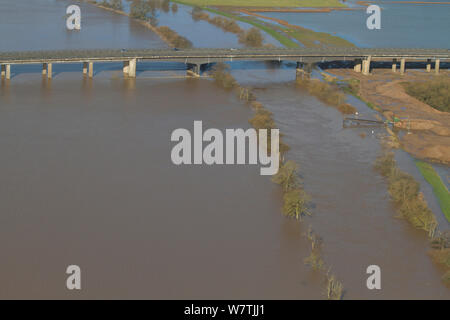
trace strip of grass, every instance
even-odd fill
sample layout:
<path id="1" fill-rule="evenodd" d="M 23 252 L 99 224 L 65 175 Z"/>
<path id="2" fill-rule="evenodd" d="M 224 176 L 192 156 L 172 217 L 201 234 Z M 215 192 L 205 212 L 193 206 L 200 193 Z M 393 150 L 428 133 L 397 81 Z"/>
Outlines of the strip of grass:
<path id="1" fill-rule="evenodd" d="M 274 38 L 278 41 L 284 46 L 290 48 L 294 48 L 299 47 L 297 43 L 288 38 L 289 37 L 284 36 L 275 30 L 263 24 L 242 17 L 236 16 L 232 14 L 224 12 L 209 8 L 204 8 L 204 10 L 206 10 L 210 12 L 230 18 L 235 19 L 242 22 L 247 23 L 262 30 Z"/>
<path id="2" fill-rule="evenodd" d="M 234 15 L 230 13 L 224 12 L 206 7 L 201 4 L 201 8 L 206 11 L 219 15 L 229 18 L 233 19 L 249 24 L 262 30 L 274 38 L 278 41 L 284 46 L 290 48 L 294 48 L 299 47 L 297 43 L 288 38 L 289 37 L 284 36 L 275 30 L 263 24 L 241 17 Z M 194 6 L 190 0 L 184 0 L 182 1 L 174 0 L 172 1 L 183 5 Z"/>
<path id="3" fill-rule="evenodd" d="M 344 7 L 346 6 L 337 0 L 273 0 L 229 0 L 225 1 L 221 0 L 182 0 L 188 4 L 198 6 L 224 6 L 247 7 Z"/>
<path id="4" fill-rule="evenodd" d="M 448 221 L 450 221 L 450 194 L 448 190 L 438 174 L 436 172 L 433 167 L 429 164 L 421 161 L 415 161 L 416 165 L 425 179 L 432 187 L 435 194 L 438 199 L 439 204 L 442 210 Z"/>

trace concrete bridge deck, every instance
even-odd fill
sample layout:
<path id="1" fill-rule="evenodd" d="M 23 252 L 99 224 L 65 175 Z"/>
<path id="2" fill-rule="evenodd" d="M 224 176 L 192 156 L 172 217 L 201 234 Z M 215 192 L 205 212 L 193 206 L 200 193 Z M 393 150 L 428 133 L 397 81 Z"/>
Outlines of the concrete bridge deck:
<path id="1" fill-rule="evenodd" d="M 149 61 L 162 62 L 167 61 L 184 63 L 192 67 L 195 74 L 199 74 L 201 65 L 220 62 L 245 61 L 296 61 L 299 69 L 301 65 L 309 65 L 320 62 L 339 61 L 354 61 L 354 70 L 369 75 L 371 61 L 393 61 L 392 68 L 396 72 L 397 62 L 400 62 L 400 72 L 404 73 L 406 60 L 411 61 L 427 61 L 427 71 L 431 71 L 431 62 L 434 61 L 436 72 L 439 72 L 439 63 L 450 59 L 450 49 L 416 49 L 394 48 L 329 48 L 325 49 L 319 48 L 298 48 L 294 49 L 278 48 L 250 49 L 204 49 L 175 50 L 171 49 L 138 49 L 116 50 L 78 50 L 44 51 L 0 52 L 0 61 L 2 76 L 10 80 L 11 65 L 28 64 L 43 64 L 42 72 L 52 78 L 52 63 L 83 63 L 83 73 L 93 77 L 93 62 L 124 62 L 123 72 L 130 77 L 135 77 L 136 71 L 136 62 L 141 61 Z"/>

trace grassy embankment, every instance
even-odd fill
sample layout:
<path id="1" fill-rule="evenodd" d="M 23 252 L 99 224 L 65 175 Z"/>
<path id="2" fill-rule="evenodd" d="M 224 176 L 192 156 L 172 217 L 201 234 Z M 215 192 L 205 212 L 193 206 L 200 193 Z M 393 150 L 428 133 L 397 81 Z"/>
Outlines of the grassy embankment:
<path id="1" fill-rule="evenodd" d="M 408 94 L 423 102 L 440 111 L 446 112 L 450 112 L 450 78 L 443 76 L 434 79 L 430 81 L 420 82 L 406 82 L 402 84 Z"/>
<path id="2" fill-rule="evenodd" d="M 444 214 L 450 223 L 450 194 L 447 188 L 439 176 L 431 165 L 427 163 L 420 161 L 415 161 L 416 165 L 427 182 L 432 186 L 434 193 L 438 199 L 439 204 Z"/>
<path id="3" fill-rule="evenodd" d="M 301 180 L 298 173 L 298 165 L 292 161 L 285 161 L 285 153 L 289 150 L 289 146 L 284 143 L 281 138 L 280 143 L 280 167 L 278 173 L 272 177 L 272 181 L 280 185 L 283 193 L 283 205 L 282 210 L 285 216 L 302 222 L 303 217 L 312 215 L 309 209 L 310 203 L 310 196 L 304 191 Z M 250 88 L 246 88 L 239 85 L 232 75 L 228 71 L 227 65 L 223 64 L 217 64 L 212 71 L 211 75 L 217 85 L 227 90 L 234 90 L 241 99 L 254 110 L 254 116 L 248 121 L 256 130 L 267 129 L 269 133 L 271 129 L 276 128 L 272 113 L 266 109 L 261 103 L 257 101 Z M 328 299 L 341 300 L 344 294 L 344 289 L 342 284 L 335 275 L 331 273 L 331 268 L 326 265 L 322 257 L 322 241 L 320 237 L 312 231 L 311 226 L 306 236 L 311 243 L 311 255 L 305 259 L 305 264 L 310 266 L 315 270 L 324 272 L 326 287 L 326 295 Z M 268 135 L 268 152 L 270 152 L 270 134 Z"/>

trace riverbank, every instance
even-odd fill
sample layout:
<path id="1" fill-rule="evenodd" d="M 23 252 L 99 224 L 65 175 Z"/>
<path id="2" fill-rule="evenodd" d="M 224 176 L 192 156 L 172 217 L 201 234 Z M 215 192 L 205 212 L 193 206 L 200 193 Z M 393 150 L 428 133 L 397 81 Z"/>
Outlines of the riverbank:
<path id="1" fill-rule="evenodd" d="M 374 69 L 369 77 L 348 69 L 328 69 L 327 71 L 335 75 L 348 79 L 356 79 L 358 83 L 358 94 L 361 98 L 374 106 L 389 120 L 400 119 L 394 124 L 398 128 L 408 132 L 400 137 L 401 147 L 416 158 L 450 165 L 450 130 L 449 126 L 450 120 L 450 113 L 437 110 L 407 94 L 402 84 L 404 82 L 425 81 L 435 78 L 435 75 L 416 70 L 410 70 L 403 76 L 384 69 Z M 448 70 L 441 70 L 442 77 L 446 77 L 450 74 Z"/>
<path id="2" fill-rule="evenodd" d="M 166 26 L 159 26 L 161 27 L 154 26 L 148 21 L 131 17 L 130 14 L 122 10 L 115 9 L 110 7 L 107 7 L 95 1 L 89 1 L 85 1 L 99 8 L 118 14 L 125 16 L 133 20 L 142 25 L 153 32 L 160 37 L 160 39 L 170 46 L 172 47 L 187 48 L 193 45 L 185 38 L 180 36 L 173 30 Z"/>

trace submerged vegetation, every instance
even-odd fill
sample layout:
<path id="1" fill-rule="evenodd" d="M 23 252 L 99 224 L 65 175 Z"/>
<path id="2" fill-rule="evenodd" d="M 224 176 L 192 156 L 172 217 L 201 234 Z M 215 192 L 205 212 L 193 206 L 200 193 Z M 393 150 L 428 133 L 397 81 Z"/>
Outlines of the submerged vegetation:
<path id="1" fill-rule="evenodd" d="M 305 89 L 312 95 L 316 97 L 321 101 L 328 105 L 333 106 L 343 114 L 353 114 L 356 112 L 356 108 L 349 104 L 345 102 L 346 100 L 345 95 L 336 83 L 331 83 L 323 82 L 318 79 L 306 79 L 298 78 L 297 82 L 299 86 Z"/>
<path id="2" fill-rule="evenodd" d="M 170 0 L 125 0 L 130 2 L 130 11 L 128 14 L 123 11 L 123 5 L 121 0 L 102 0 L 102 2 L 93 2 L 98 6 L 116 11 L 117 12 L 129 16 L 129 17 L 137 20 L 155 32 L 165 41 L 170 45 L 177 48 L 191 48 L 192 44 L 188 39 L 180 35 L 169 27 L 167 26 L 159 26 L 158 28 L 157 10 L 161 10 L 165 12 L 170 12 Z M 172 7 L 172 11 L 176 12 L 179 9 L 175 3 Z"/>
<path id="3" fill-rule="evenodd" d="M 437 230 L 437 219 L 428 207 L 423 195 L 419 190 L 419 183 L 410 175 L 401 171 L 397 168 L 393 153 L 385 150 L 384 154 L 379 157 L 375 164 L 375 168 L 382 176 L 387 177 L 389 194 L 396 207 L 399 217 L 406 219 L 413 227 L 426 231 L 430 240 L 431 246 L 430 255 L 435 262 L 443 266 L 445 270 L 442 280 L 447 286 L 450 286 L 450 231 L 443 233 Z"/>
<path id="4" fill-rule="evenodd" d="M 235 19 L 225 17 L 221 16 L 210 17 L 210 15 L 199 7 L 194 7 L 191 12 L 193 20 L 196 21 L 203 20 L 222 29 L 225 32 L 230 32 L 238 35 L 239 41 L 241 43 L 248 47 L 262 47 L 263 45 L 264 38 L 259 29 L 255 27 L 253 27 L 248 30 L 243 30 L 237 23 Z"/>
<path id="5" fill-rule="evenodd" d="M 425 230 L 431 238 L 434 236 L 437 226 L 437 222 L 435 217 L 431 210 L 428 207 L 423 195 L 420 191 L 419 183 L 410 175 L 398 169 L 392 152 L 385 152 L 382 156 L 378 157 L 375 167 L 381 175 L 387 178 L 388 184 L 388 190 L 392 200 L 394 203 L 399 217 L 406 219 L 410 224 L 416 228 Z"/>
<path id="6" fill-rule="evenodd" d="M 442 76 L 429 81 L 423 82 L 407 82 L 403 83 L 406 92 L 410 95 L 440 111 L 446 112 L 450 112 L 450 80 L 448 77 Z"/>
<path id="7" fill-rule="evenodd" d="M 446 233 L 441 233 L 432 240 L 431 243 L 432 248 L 430 254 L 433 260 L 437 263 L 444 267 L 445 271 L 444 275 L 442 276 L 442 280 L 444 284 L 450 287 L 450 231 L 444 232 Z"/>
<path id="8" fill-rule="evenodd" d="M 290 148 L 280 138 L 280 164 L 278 173 L 271 178 L 273 182 L 281 186 L 283 193 L 283 205 L 282 209 L 283 213 L 286 217 L 301 221 L 304 216 L 311 216 L 310 207 L 311 197 L 304 191 L 298 171 L 298 164 L 291 160 L 284 161 L 284 155 Z M 267 129 L 270 134 L 270 129 L 276 128 L 272 113 L 265 108 L 255 97 L 248 88 L 241 87 L 231 74 L 228 71 L 228 66 L 222 63 L 218 63 L 212 70 L 211 75 L 216 84 L 227 90 L 236 90 L 240 98 L 244 100 L 254 109 L 254 116 L 248 121 L 256 130 Z M 305 258 L 304 262 L 314 270 L 319 271 L 324 271 L 328 268 L 321 255 L 322 243 L 322 239 L 312 231 L 311 226 L 306 237 L 311 243 L 311 253 L 309 257 Z M 326 295 L 328 299 L 343 299 L 344 289 L 342 284 L 331 271 L 331 267 L 324 275 L 326 284 Z M 270 148 L 270 141 L 266 146 Z"/>

